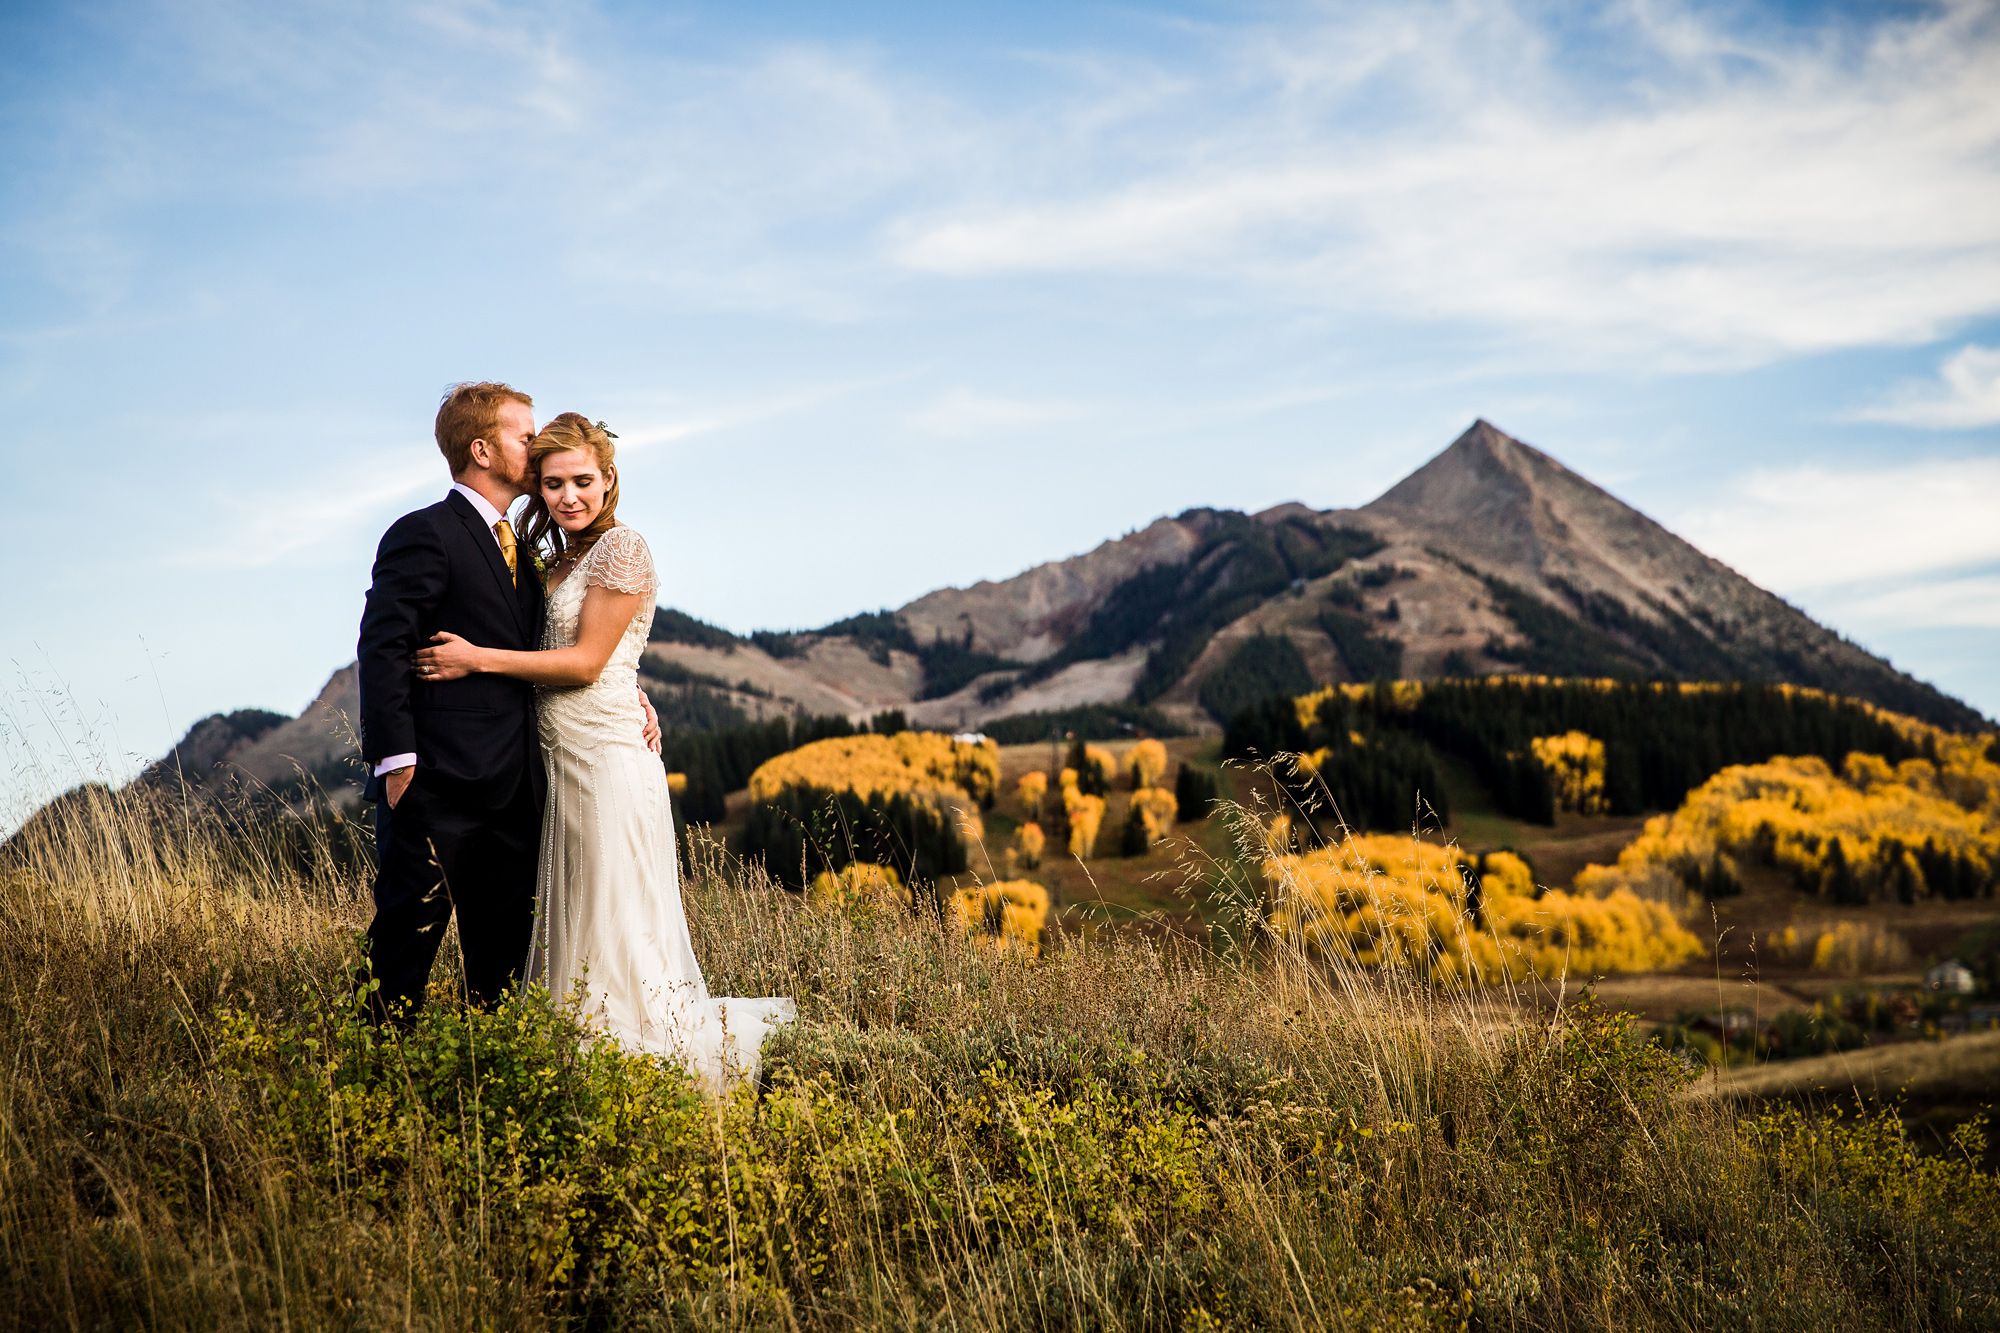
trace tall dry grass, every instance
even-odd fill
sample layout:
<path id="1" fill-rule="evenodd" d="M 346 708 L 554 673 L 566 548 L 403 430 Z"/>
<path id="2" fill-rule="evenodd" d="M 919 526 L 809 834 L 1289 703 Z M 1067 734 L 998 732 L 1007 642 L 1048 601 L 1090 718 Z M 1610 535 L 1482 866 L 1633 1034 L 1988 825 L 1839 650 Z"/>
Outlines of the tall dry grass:
<path id="1" fill-rule="evenodd" d="M 0 1324 L 28 1328 L 1379 1328 L 1994 1327 L 2000 1319 L 1995 1183 L 1958 1162 L 1917 1168 L 1885 1121 L 1858 1132 L 1803 1120 L 1752 1125 L 1721 1104 L 1684 1099 L 1685 1067 L 1585 1004 L 1546 1009 L 1310 959 L 1248 934 L 1231 949 L 1102 934 L 1089 943 L 1057 938 L 1037 964 L 968 944 L 937 917 L 815 911 L 705 842 L 696 846 L 686 899 L 714 991 L 799 996 L 802 1021 L 767 1048 L 762 1084 L 706 1099 L 674 1068 L 587 1042 L 561 1008 L 535 996 L 480 1015 L 453 1004 L 448 964 L 421 1023 L 387 1036 L 360 1024 L 345 991 L 366 909 L 345 826 L 97 789 L 71 798 L 10 841 L 0 859 Z"/>

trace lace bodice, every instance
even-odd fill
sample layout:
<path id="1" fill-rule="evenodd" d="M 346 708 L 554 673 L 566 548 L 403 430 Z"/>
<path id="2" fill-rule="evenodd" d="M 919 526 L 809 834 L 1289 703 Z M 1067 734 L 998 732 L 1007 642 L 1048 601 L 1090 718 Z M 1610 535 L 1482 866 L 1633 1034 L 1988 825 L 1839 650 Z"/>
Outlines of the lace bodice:
<path id="1" fill-rule="evenodd" d="M 588 748 L 613 734 L 638 744 L 642 711 L 636 691 L 636 672 L 652 622 L 657 581 L 648 546 L 636 530 L 620 524 L 604 534 L 547 598 L 541 646 L 546 651 L 575 645 L 584 598 L 590 586 L 646 596 L 646 605 L 634 616 L 595 684 L 579 687 L 536 687 L 543 743 Z"/>

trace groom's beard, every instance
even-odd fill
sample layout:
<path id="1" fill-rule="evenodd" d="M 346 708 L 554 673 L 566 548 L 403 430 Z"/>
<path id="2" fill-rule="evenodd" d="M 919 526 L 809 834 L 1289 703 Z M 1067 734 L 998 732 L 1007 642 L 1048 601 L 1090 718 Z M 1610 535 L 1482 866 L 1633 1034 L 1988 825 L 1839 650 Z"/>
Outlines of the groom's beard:
<path id="1" fill-rule="evenodd" d="M 518 472 L 502 475 L 501 479 L 518 493 L 518 497 L 525 497 L 531 494 L 534 486 L 534 481 L 530 464 L 524 459 Z"/>

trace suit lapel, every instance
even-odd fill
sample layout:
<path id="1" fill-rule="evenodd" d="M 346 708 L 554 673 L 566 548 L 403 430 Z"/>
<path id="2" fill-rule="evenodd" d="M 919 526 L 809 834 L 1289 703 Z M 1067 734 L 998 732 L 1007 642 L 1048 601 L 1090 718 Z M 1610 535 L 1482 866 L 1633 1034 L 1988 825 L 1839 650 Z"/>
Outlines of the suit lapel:
<path id="1" fill-rule="evenodd" d="M 466 527 L 492 574 L 526 641 L 539 645 L 527 622 L 518 585 L 508 571 L 497 541 L 474 506 L 457 491 L 452 491 L 448 498 L 450 506 Z"/>

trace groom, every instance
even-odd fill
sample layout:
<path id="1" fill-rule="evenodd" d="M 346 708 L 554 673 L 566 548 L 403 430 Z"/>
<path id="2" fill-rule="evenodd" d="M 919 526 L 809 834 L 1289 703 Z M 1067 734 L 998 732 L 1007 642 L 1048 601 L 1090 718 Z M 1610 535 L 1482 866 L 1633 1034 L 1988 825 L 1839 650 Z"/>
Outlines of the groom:
<path id="1" fill-rule="evenodd" d="M 369 962 L 380 985 L 370 1003 L 377 1020 L 418 1009 L 448 921 L 456 908 L 469 1000 L 488 1006 L 518 981 L 532 937 L 544 786 L 532 686 L 503 676 L 481 673 L 446 682 L 424 681 L 412 655 L 445 630 L 482 646 L 528 652 L 540 648 L 543 587 L 505 512 L 530 489 L 529 444 L 535 434 L 532 399 L 504 383 L 466 383 L 448 390 L 437 414 L 434 435 L 454 480 L 443 501 L 397 519 L 378 547 L 358 640 L 362 752 L 370 773 L 363 796 L 375 802 L 378 863 Z M 658 725 L 649 702 L 644 706 L 648 740 Z"/>

